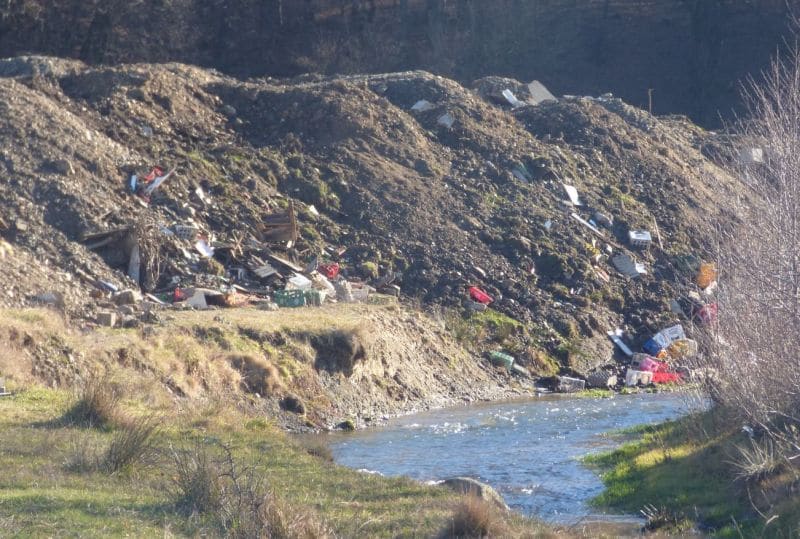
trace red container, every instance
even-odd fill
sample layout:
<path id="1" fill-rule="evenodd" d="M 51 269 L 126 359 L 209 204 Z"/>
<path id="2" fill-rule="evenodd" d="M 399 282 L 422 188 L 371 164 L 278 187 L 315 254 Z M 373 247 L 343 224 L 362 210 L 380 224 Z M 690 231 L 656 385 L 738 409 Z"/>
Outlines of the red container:
<path id="1" fill-rule="evenodd" d="M 673 383 L 680 382 L 682 379 L 680 375 L 676 373 L 664 372 L 654 372 L 652 376 L 652 382 L 656 384 Z"/>
<path id="2" fill-rule="evenodd" d="M 469 288 L 469 293 L 471 298 L 476 302 L 488 305 L 493 301 L 492 297 L 482 290 L 474 286 Z"/>
<path id="3" fill-rule="evenodd" d="M 330 279 L 334 279 L 338 276 L 340 269 L 339 264 L 334 262 L 329 264 L 319 264 L 317 269 L 319 273 L 323 274 L 326 278 Z"/>

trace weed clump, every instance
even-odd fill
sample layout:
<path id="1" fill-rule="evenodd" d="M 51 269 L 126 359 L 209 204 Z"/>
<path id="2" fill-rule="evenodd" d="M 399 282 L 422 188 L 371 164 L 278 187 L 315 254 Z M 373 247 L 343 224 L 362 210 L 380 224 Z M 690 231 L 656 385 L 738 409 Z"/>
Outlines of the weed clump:
<path id="1" fill-rule="evenodd" d="M 473 494 L 466 495 L 456 508 L 452 517 L 440 534 L 440 538 L 469 538 L 502 537 L 508 536 L 510 532 L 505 519 L 497 506 L 480 498 Z"/>
<path id="2" fill-rule="evenodd" d="M 62 423 L 95 428 L 108 428 L 124 422 L 124 417 L 120 409 L 120 393 L 109 381 L 106 377 L 98 378 L 94 377 L 87 380 L 83 385 L 74 403 L 62 418 Z"/>
<path id="3" fill-rule="evenodd" d="M 102 460 L 102 467 L 109 473 L 117 473 L 143 460 L 152 450 L 154 439 L 158 429 L 156 422 L 152 417 L 144 417 L 130 421 L 116 432 Z"/>

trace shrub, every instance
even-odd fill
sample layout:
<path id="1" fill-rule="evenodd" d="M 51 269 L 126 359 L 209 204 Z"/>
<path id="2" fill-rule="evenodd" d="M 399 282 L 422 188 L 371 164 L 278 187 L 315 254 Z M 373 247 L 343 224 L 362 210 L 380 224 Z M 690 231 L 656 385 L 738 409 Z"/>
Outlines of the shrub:
<path id="1" fill-rule="evenodd" d="M 172 454 L 175 471 L 173 482 L 177 492 L 177 500 L 176 505 L 186 513 L 213 513 L 219 511 L 222 506 L 222 473 L 207 447 L 200 442 L 196 442 L 190 449 L 177 451 L 173 449 Z"/>
<path id="2" fill-rule="evenodd" d="M 267 537 L 284 538 L 321 538 L 333 536 L 326 525 L 311 511 L 295 505 L 290 506 L 268 491 L 259 475 L 251 468 L 240 469 L 228 447 L 222 445 L 219 454 L 215 457 L 211 447 L 197 442 L 191 449 L 173 452 L 173 458 L 176 469 L 174 480 L 178 496 L 177 505 L 186 512 L 209 514 L 224 532 L 226 537 L 243 539 Z"/>
<path id="3" fill-rule="evenodd" d="M 115 433 L 107 450 L 102 460 L 102 466 L 108 473 L 116 473 L 142 460 L 152 450 L 154 436 L 157 432 L 157 424 L 152 417 L 143 417 L 130 421 Z"/>
<path id="4" fill-rule="evenodd" d="M 452 518 L 440 535 L 443 538 L 457 537 L 462 538 L 505 537 L 510 533 L 504 517 L 493 503 L 484 500 L 471 494 L 464 497 L 456 509 Z"/>
<path id="5" fill-rule="evenodd" d="M 107 377 L 98 378 L 94 376 L 85 382 L 81 388 L 76 400 L 70 408 L 64 415 L 62 419 L 64 423 L 90 427 L 109 427 L 122 422 L 123 418 L 119 408 L 120 394 L 110 383 Z"/>

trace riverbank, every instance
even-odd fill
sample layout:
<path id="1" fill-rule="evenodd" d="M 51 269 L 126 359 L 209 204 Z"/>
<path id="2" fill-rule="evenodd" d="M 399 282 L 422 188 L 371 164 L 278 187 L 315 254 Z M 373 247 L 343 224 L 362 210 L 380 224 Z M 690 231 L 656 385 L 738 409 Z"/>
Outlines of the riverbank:
<path id="1" fill-rule="evenodd" d="M 339 427 L 356 428 L 374 424 L 384 418 L 442 406 L 525 395 L 533 392 L 533 379 L 513 376 L 477 355 L 466 352 L 443 322 L 398 304 L 384 305 L 337 304 L 316 308 L 285 309 L 278 312 L 243 309 L 200 311 L 158 311 L 156 324 L 124 329 L 74 327 L 53 309 L 0 310 L 0 339 L 8 345 L 0 360 L 0 369 L 10 390 L 44 385 L 72 391 L 94 377 L 105 377 L 123 396 L 132 396 L 156 406 L 204 405 L 217 402 L 273 419 L 287 430 L 325 430 Z"/>
<path id="2" fill-rule="evenodd" d="M 800 498 L 796 473 L 778 461 L 770 451 L 760 452 L 754 449 L 761 443 L 739 427 L 733 424 L 717 409 L 652 426 L 645 426 L 620 435 L 637 439 L 609 453 L 587 457 L 585 461 L 600 470 L 606 490 L 592 501 L 599 508 L 629 512 L 644 511 L 648 519 L 648 528 L 669 533 L 684 534 L 693 530 L 720 537 L 794 537 L 800 530 Z M 748 469 L 742 467 L 742 455 L 747 455 Z"/>
<path id="3" fill-rule="evenodd" d="M 321 447 L 301 445 L 289 439 L 272 421 L 251 416 L 219 404 L 173 410 L 155 409 L 136 399 L 124 399 L 106 408 L 95 405 L 89 409 L 105 412 L 90 426 L 76 409 L 74 397 L 66 391 L 33 389 L 0 399 L 0 428 L 3 434 L 0 457 L 0 536 L 135 536 L 194 537 L 243 536 L 260 523 L 281 537 L 432 537 L 459 524 L 464 498 L 444 488 L 427 486 L 408 479 L 394 479 L 361 473 L 330 463 Z M 512 537 L 557 535 L 552 529 L 514 514 L 508 514 L 479 506 L 491 528 Z M 243 517 L 254 507 L 256 517 Z M 143 425 L 154 427 L 147 434 Z"/>

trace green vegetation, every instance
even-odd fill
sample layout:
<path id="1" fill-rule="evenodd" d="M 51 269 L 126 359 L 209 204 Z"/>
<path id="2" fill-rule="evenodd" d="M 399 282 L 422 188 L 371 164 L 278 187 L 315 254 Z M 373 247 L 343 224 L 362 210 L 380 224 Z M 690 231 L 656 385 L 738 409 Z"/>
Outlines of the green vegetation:
<path id="1" fill-rule="evenodd" d="M 586 462 L 600 469 L 607 489 L 592 502 L 598 506 L 624 512 L 637 513 L 641 511 L 649 518 L 649 527 L 679 533 L 693 527 L 720 537 L 761 536 L 794 536 L 800 529 L 800 504 L 796 494 L 786 494 L 797 478 L 787 470 L 747 481 L 735 480 L 735 456 L 746 440 L 746 435 L 725 427 L 716 412 L 706 412 L 655 426 L 648 426 L 626 431 L 625 435 L 636 435 L 640 438 L 609 453 L 587 457 Z"/>
<path id="2" fill-rule="evenodd" d="M 425 486 L 407 479 L 393 479 L 359 473 L 333 464 L 323 450 L 294 443 L 270 423 L 212 403 L 176 412 L 170 404 L 150 412 L 159 414 L 158 431 L 136 414 L 140 403 L 124 400 L 115 405 L 114 417 L 129 417 L 128 426 L 95 429 L 63 421 L 66 411 L 75 407 L 76 399 L 62 390 L 30 389 L 0 400 L 0 429 L 3 433 L 0 463 L 0 535 L 105 537 L 112 536 L 246 536 L 256 529 L 293 538 L 311 532 L 314 537 L 329 533 L 345 537 L 434 536 L 451 524 L 461 497 L 443 488 Z M 492 515 L 491 525 L 538 534 L 542 527 L 530 521 L 504 515 Z M 96 458 L 120 458 L 103 466 L 90 465 Z"/>

